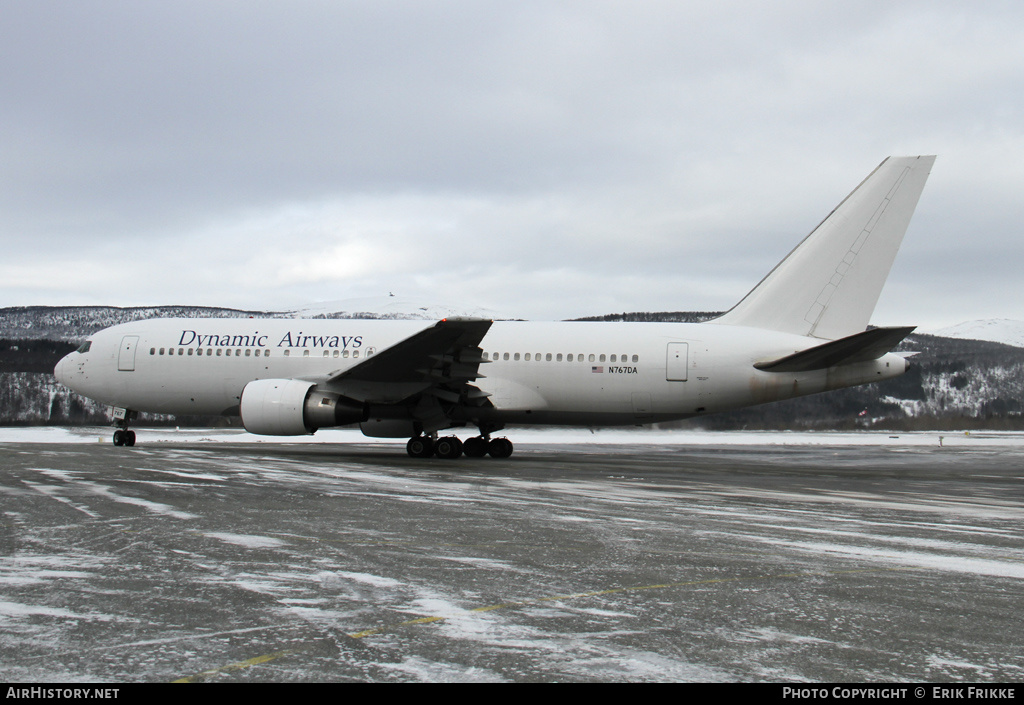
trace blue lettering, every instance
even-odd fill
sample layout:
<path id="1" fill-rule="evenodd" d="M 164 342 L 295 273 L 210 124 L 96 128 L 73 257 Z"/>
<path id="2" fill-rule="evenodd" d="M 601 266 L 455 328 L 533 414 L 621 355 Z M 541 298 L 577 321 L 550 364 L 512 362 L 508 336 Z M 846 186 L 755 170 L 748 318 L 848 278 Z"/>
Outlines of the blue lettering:
<path id="1" fill-rule="evenodd" d="M 183 330 L 177 344 L 181 346 L 189 346 L 194 345 L 198 347 L 223 346 L 240 347 L 266 347 L 268 335 L 260 335 L 257 330 L 251 335 L 237 335 L 233 336 L 225 335 L 221 336 L 213 334 L 208 335 L 200 334 L 193 330 Z M 282 340 L 278 347 L 284 346 L 286 342 L 291 346 L 291 334 L 289 333 Z"/>

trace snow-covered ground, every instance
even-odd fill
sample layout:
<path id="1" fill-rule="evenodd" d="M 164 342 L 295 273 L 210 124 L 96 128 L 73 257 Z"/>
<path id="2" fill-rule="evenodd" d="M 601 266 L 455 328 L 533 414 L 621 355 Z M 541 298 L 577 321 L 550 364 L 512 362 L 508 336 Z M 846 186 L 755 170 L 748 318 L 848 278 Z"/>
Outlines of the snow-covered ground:
<path id="1" fill-rule="evenodd" d="M 528 445 L 590 444 L 605 445 L 704 445 L 839 446 L 944 446 L 971 447 L 994 446 L 1024 446 L 1024 433 L 994 431 L 848 432 L 730 431 L 619 429 L 593 430 L 571 428 L 505 429 L 505 433 L 517 446 Z M 136 428 L 139 444 L 158 443 L 240 443 L 333 444 L 386 444 L 404 446 L 405 440 L 371 438 L 364 436 L 356 429 L 328 429 L 309 436 L 271 437 L 254 435 L 239 429 L 202 429 Z M 112 429 L 105 427 L 0 427 L 0 443 L 111 443 Z M 455 433 L 464 439 L 472 433 L 464 429 Z"/>
<path id="2" fill-rule="evenodd" d="M 939 449 L 935 434 L 730 433 L 510 429 L 523 452 L 509 461 L 410 461 L 401 445 L 342 449 L 309 442 L 367 443 L 357 430 L 341 430 L 301 439 L 307 445 L 233 445 L 264 440 L 233 430 L 142 430 L 135 450 L 110 447 L 109 429 L 0 429 L 0 663 L 9 682 L 264 681 L 602 681 L 1017 682 L 1024 676 L 1021 629 L 1024 587 L 1024 451 L 1020 434 L 947 434 L 950 443 L 997 446 Z"/>

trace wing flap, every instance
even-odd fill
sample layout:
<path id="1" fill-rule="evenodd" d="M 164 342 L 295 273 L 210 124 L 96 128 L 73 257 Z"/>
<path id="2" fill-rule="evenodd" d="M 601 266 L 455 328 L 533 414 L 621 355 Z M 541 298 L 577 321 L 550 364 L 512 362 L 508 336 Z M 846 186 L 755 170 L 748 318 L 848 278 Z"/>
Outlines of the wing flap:
<path id="1" fill-rule="evenodd" d="M 775 372 L 797 372 L 823 369 L 834 366 L 876 359 L 890 351 L 915 329 L 915 326 L 872 329 L 801 351 L 775 360 L 755 363 L 754 367 L 760 370 Z"/>

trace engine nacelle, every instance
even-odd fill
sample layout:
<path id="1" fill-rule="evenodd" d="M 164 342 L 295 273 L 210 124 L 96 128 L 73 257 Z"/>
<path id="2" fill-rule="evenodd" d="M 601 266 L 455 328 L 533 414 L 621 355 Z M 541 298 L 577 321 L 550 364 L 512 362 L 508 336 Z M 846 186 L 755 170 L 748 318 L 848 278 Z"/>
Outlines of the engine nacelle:
<path id="1" fill-rule="evenodd" d="M 339 395 L 318 390 L 315 383 L 296 379 L 267 379 L 249 382 L 243 389 L 240 402 L 240 409 L 243 425 L 248 432 L 261 435 L 304 435 L 313 433 L 320 428 L 358 423 L 366 419 L 367 415 L 363 406 L 341 399 Z"/>

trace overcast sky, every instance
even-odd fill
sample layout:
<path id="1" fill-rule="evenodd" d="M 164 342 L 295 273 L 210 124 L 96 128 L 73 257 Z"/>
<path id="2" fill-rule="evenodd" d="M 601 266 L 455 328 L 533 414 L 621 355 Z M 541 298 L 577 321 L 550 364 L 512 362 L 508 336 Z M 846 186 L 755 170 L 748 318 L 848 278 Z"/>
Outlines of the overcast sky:
<path id="1" fill-rule="evenodd" d="M 90 2 L 0 0 L 0 306 L 192 304 L 273 310 L 321 301 L 394 294 L 415 301 L 485 307 L 506 315 L 545 320 L 636 310 L 725 310 L 734 304 L 884 158 L 891 154 L 939 155 L 872 322 L 936 327 L 979 318 L 1024 318 L 1024 2 L 714 2 L 486 1 Z"/>

